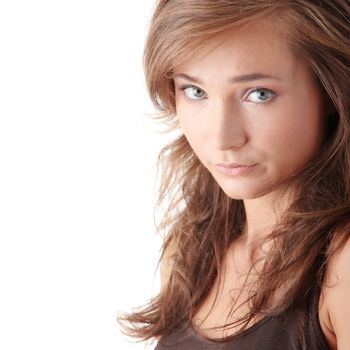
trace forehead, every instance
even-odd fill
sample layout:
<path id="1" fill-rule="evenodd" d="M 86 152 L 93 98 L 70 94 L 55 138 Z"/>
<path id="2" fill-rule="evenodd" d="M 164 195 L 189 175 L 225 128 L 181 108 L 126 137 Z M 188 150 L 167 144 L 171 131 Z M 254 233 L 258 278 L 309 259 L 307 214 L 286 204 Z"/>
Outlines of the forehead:
<path id="1" fill-rule="evenodd" d="M 214 39 L 190 57 L 188 61 L 175 67 L 174 72 L 185 72 L 194 76 L 210 77 L 216 75 L 225 76 L 239 74 L 249 74 L 253 72 L 258 72 L 269 75 L 277 75 L 282 78 L 286 79 L 294 77 L 296 72 L 302 63 L 294 57 L 286 38 L 285 32 L 281 26 L 267 21 L 259 21 L 240 28 L 231 30 Z"/>

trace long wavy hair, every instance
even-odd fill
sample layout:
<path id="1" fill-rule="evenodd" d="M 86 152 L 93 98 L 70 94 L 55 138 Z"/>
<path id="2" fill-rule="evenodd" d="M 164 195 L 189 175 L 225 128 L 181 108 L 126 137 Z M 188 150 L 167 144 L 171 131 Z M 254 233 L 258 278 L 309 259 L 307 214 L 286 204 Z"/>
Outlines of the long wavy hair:
<path id="1" fill-rule="evenodd" d="M 278 25 L 294 55 L 305 63 L 310 69 L 321 90 L 335 109 L 327 118 L 327 137 L 317 157 L 293 178 L 301 190 L 267 239 L 273 241 L 273 245 L 267 256 L 253 292 L 249 300 L 249 312 L 237 321 L 241 326 L 239 333 L 258 315 L 276 315 L 293 310 L 303 310 L 311 290 L 317 285 L 322 286 L 327 262 L 335 251 L 333 243 L 337 239 L 339 249 L 348 239 L 350 232 L 350 65 L 350 2 L 346 0 L 159 0 L 156 5 L 144 51 L 144 69 L 150 97 L 160 113 L 157 118 L 171 130 L 179 128 L 176 113 L 174 82 L 172 76 L 173 69 L 187 61 L 200 50 L 213 48 L 230 31 L 259 20 L 272 20 Z M 158 163 L 161 177 L 157 207 L 163 210 L 159 228 L 164 234 L 161 259 L 166 255 L 171 264 L 171 271 L 165 287 L 145 305 L 130 314 L 124 314 L 119 320 L 128 335 L 144 340 L 161 337 L 170 334 L 184 323 L 191 320 L 211 289 L 221 270 L 222 260 L 230 244 L 241 236 L 245 221 L 244 201 L 230 198 L 226 195 L 195 155 L 184 135 L 180 134 L 176 139 L 161 150 Z M 284 291 L 282 298 L 270 300 L 282 286 Z M 301 330 L 306 318 L 301 311 L 299 320 Z M 305 349 L 305 337 L 301 335 L 301 341 Z"/>

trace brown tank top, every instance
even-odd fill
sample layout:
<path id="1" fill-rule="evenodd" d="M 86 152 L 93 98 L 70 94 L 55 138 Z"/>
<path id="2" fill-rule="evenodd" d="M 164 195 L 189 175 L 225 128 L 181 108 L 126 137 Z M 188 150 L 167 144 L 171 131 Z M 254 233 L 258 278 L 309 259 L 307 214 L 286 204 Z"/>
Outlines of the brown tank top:
<path id="1" fill-rule="evenodd" d="M 219 342 L 210 340 L 202 336 L 189 325 L 185 325 L 170 335 L 161 338 L 154 350 L 252 350 L 256 349 L 263 350 L 295 350 L 300 348 L 292 342 L 299 333 L 295 315 L 290 313 L 276 317 L 265 317 L 247 329 L 238 336 L 231 340 L 224 342 Z M 307 350 L 330 350 L 328 346 L 320 326 L 318 314 L 319 288 L 312 293 L 307 306 L 306 334 Z"/>

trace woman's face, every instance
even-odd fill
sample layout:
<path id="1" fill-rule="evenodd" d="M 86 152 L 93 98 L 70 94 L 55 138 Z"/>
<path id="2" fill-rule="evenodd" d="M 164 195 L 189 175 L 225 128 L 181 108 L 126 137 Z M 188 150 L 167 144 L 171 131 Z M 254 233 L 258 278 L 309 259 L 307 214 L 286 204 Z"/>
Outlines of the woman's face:
<path id="1" fill-rule="evenodd" d="M 261 197 L 284 187 L 292 175 L 299 171 L 316 156 L 324 139 L 325 113 L 325 104 L 316 83 L 305 65 L 294 57 L 272 24 L 257 23 L 233 33 L 217 47 L 204 55 L 193 56 L 189 63 L 177 67 L 174 72 L 177 114 L 182 131 L 199 159 L 210 172 L 227 195 L 236 199 L 251 199 Z"/>

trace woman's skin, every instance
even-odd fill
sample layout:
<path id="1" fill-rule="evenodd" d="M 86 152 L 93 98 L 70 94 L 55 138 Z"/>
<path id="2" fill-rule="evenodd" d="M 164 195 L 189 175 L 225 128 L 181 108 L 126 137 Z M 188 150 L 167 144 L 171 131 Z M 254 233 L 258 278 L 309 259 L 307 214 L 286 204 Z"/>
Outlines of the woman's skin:
<path id="1" fill-rule="evenodd" d="M 237 275 L 229 282 L 238 284 L 239 275 L 237 271 L 248 271 L 253 261 L 262 256 L 259 246 L 260 239 L 270 232 L 273 226 L 290 202 L 297 188 L 289 180 L 292 174 L 297 173 L 315 157 L 319 151 L 325 135 L 325 123 L 330 111 L 330 106 L 304 63 L 293 56 L 285 41 L 273 24 L 260 22 L 233 32 L 218 46 L 211 51 L 193 56 L 190 62 L 177 67 L 174 71 L 177 116 L 182 130 L 194 151 L 203 164 L 210 172 L 227 195 L 235 199 L 243 199 L 247 220 L 244 234 L 241 240 L 229 248 L 227 256 L 228 276 Z M 350 331 L 336 312 L 340 313 L 339 302 L 332 296 L 335 289 L 350 314 L 350 302 L 346 300 L 344 293 L 350 294 L 350 277 L 348 272 L 344 278 L 345 287 L 328 289 L 321 297 L 319 311 L 321 327 L 332 349 L 350 349 Z M 227 305 L 223 305 L 222 301 L 230 290 L 229 285 L 225 288 L 225 281 L 218 281 L 217 286 L 222 292 L 220 305 L 213 309 L 216 324 Z M 218 163 L 228 164 L 233 163 L 253 167 L 245 168 L 245 172 L 236 174 L 227 174 L 216 167 Z M 350 259 L 350 250 L 348 243 L 340 254 L 345 254 Z M 328 272 L 329 277 L 343 272 L 344 266 L 339 270 Z M 203 306 L 203 315 L 211 306 L 210 296 L 207 306 Z M 337 321 L 337 327 L 332 323 L 332 314 Z M 235 264 L 229 259 L 235 256 Z M 330 311 L 330 307 L 334 308 L 339 311 Z M 225 300 L 229 303 L 228 293 Z"/>

